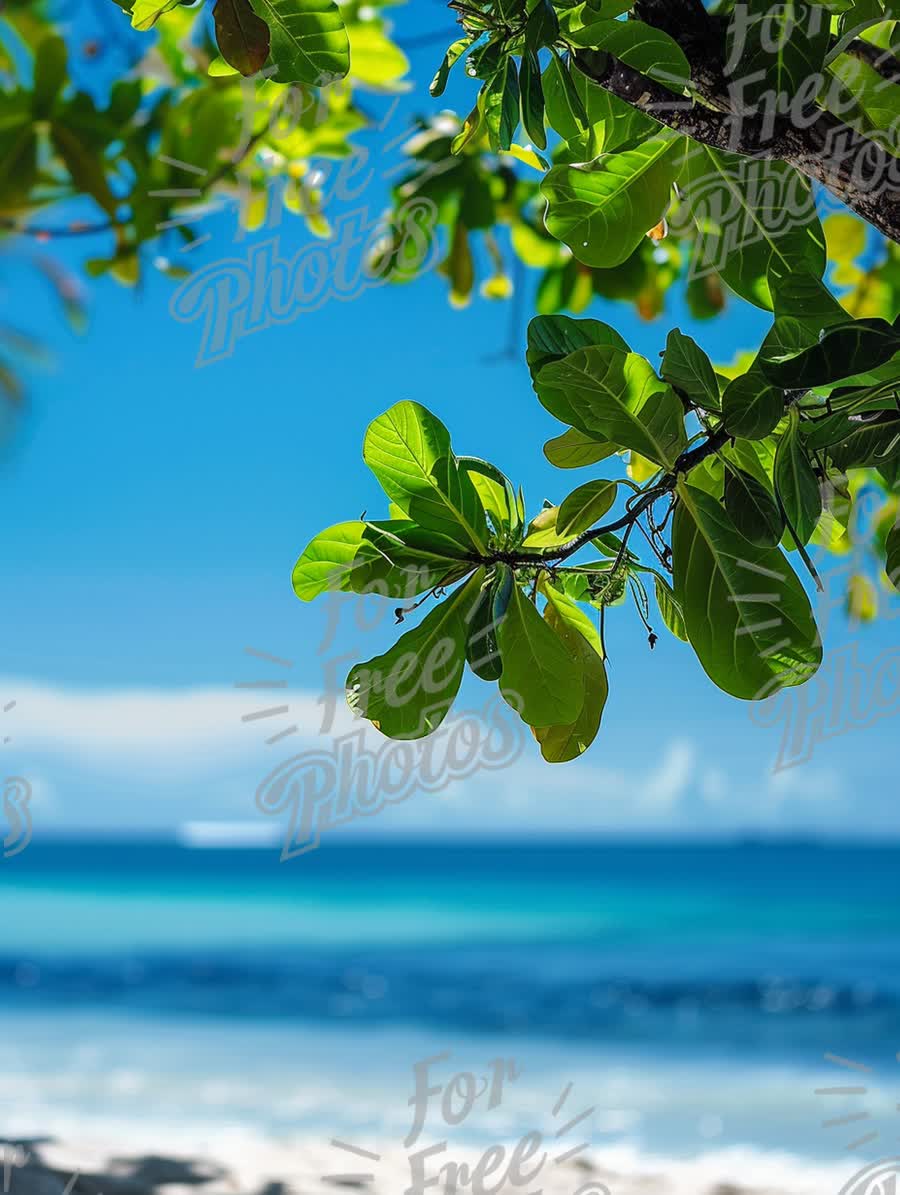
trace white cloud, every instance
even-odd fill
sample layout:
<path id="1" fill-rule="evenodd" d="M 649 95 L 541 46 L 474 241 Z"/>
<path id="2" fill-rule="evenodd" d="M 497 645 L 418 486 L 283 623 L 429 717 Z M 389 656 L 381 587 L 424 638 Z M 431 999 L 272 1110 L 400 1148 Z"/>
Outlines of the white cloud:
<path id="1" fill-rule="evenodd" d="M 768 773 L 768 793 L 775 804 L 784 803 L 791 800 L 816 803 L 833 802 L 843 796 L 843 785 L 837 772 L 831 768 L 813 768 L 807 765 L 801 765 L 791 768 Z"/>
<path id="2" fill-rule="evenodd" d="M 0 693 L 15 694 L 16 708 L 8 724 L 18 751 L 74 758 L 102 766 L 120 767 L 125 762 L 155 771 L 190 766 L 193 761 L 207 767 L 211 759 L 230 761 L 258 752 L 267 737 L 296 723 L 298 739 L 307 740 L 316 737 L 323 715 L 315 695 L 294 690 L 262 691 L 221 687 L 166 689 L 91 690 L 53 687 L 4 678 L 0 682 Z M 287 705 L 287 712 L 246 722 L 243 717 L 259 710 Z M 341 710 L 340 722 L 349 728 L 351 715 Z"/>
<path id="3" fill-rule="evenodd" d="M 12 740 L 5 760 L 41 790 L 35 811 L 46 825 L 111 829 L 172 828 L 190 820 L 233 820 L 259 817 L 254 795 L 265 777 L 290 757 L 309 751 L 329 751 L 335 738 L 360 727 L 340 698 L 334 702 L 330 732 L 322 734 L 324 708 L 318 694 L 296 689 L 267 690 L 229 687 L 95 689 L 59 687 L 6 677 L 0 680 L 0 699 L 14 696 L 18 704 L 3 720 Z M 542 763 L 528 731 L 523 729 L 524 749 L 509 766 L 455 780 L 435 796 L 416 790 L 411 799 L 383 810 L 372 832 L 603 833 L 692 833 L 750 827 L 779 829 L 794 823 L 813 829 L 824 802 L 830 809 L 833 826 L 844 805 L 841 778 L 836 772 L 801 768 L 773 775 L 764 768 L 729 766 L 724 751 L 712 765 L 698 743 L 683 736 L 660 741 L 637 753 L 630 743 L 606 736 L 582 762 L 554 767 Z M 369 751 L 385 751 L 387 741 L 367 725 L 365 744 Z M 283 706 L 288 710 L 266 718 L 244 720 L 255 711 Z M 268 746 L 264 741 L 295 725 L 297 732 Z"/>
<path id="4" fill-rule="evenodd" d="M 669 744 L 655 769 L 649 774 L 643 787 L 636 795 L 643 806 L 659 811 L 672 808 L 684 794 L 687 789 L 695 780 L 695 768 L 696 752 L 692 744 L 683 740 L 677 740 Z"/>

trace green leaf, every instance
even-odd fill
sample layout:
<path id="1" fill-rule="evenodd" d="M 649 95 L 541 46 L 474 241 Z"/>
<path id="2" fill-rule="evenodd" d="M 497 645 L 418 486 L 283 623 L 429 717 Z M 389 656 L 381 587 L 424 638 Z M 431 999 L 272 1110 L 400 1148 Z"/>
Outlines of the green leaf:
<path id="1" fill-rule="evenodd" d="M 662 127 L 660 123 L 592 81 L 579 68 L 573 73 L 573 81 L 584 106 L 590 126 L 589 131 L 567 139 L 572 156 L 566 158 L 567 161 L 583 161 L 600 153 L 624 149 L 658 134 Z"/>
<path id="2" fill-rule="evenodd" d="M 11 208 L 17 204 L 30 205 L 30 191 L 36 182 L 38 166 L 38 144 L 36 130 L 30 110 L 20 113 L 5 126 L 0 122 L 0 178 L 2 182 L 2 201 L 5 208 Z"/>
<path id="3" fill-rule="evenodd" d="M 578 535 L 600 520 L 613 505 L 616 495 L 617 483 L 598 479 L 587 483 L 574 490 L 559 506 L 556 521 L 556 531 L 567 539 Z"/>
<path id="4" fill-rule="evenodd" d="M 434 97 L 440 97 L 445 90 L 451 69 L 459 59 L 469 48 L 473 44 L 474 38 L 470 36 L 466 36 L 455 41 L 449 46 L 439 67 L 429 87 L 430 94 Z"/>
<path id="5" fill-rule="evenodd" d="M 110 188 L 106 175 L 106 165 L 101 153 L 88 144 L 84 138 L 60 119 L 52 121 L 50 135 L 54 148 L 64 163 L 76 188 L 86 194 L 90 195 L 111 218 L 115 219 L 118 203 Z"/>
<path id="6" fill-rule="evenodd" d="M 529 325 L 526 358 L 531 373 L 534 390 L 538 393 L 537 378 L 544 364 L 562 359 L 578 348 L 594 346 L 611 346 L 626 352 L 630 351 L 628 345 L 616 330 L 601 321 L 584 319 L 580 321 L 563 315 L 543 315 L 533 318 Z M 567 399 L 562 392 L 555 395 L 549 383 L 544 383 L 539 393 L 543 405 L 552 412 L 569 409 Z M 605 438 L 589 436 L 582 432 L 581 435 L 595 443 L 599 440 L 607 444 Z M 599 460 L 617 450 L 614 445 L 609 445 L 609 450 Z"/>
<path id="7" fill-rule="evenodd" d="M 356 520 L 335 525 L 319 533 L 308 545 L 294 566 L 292 584 L 297 597 L 304 601 L 310 601 L 325 591 L 358 592 L 376 591 L 395 598 L 408 598 L 440 584 L 448 583 L 473 568 L 470 562 L 451 556 L 454 551 L 461 553 L 458 546 L 405 520 L 370 522 Z"/>
<path id="8" fill-rule="evenodd" d="M 420 526 L 429 528 L 465 546 L 483 553 L 486 549 L 487 529 L 484 510 L 468 473 L 460 469 L 451 451 L 450 438 L 445 426 L 425 408 L 417 403 L 402 400 L 370 424 L 364 441 L 363 456 L 387 495 Z"/>
<path id="9" fill-rule="evenodd" d="M 492 149 L 509 151 L 519 122 L 520 100 L 518 73 L 515 61 L 510 55 L 503 60 L 501 68 L 485 86 L 483 107 L 484 117 Z"/>
<path id="10" fill-rule="evenodd" d="M 366 523 L 362 521 L 352 521 L 334 525 L 319 533 L 307 546 L 294 567 L 292 577 L 293 589 L 299 599 L 307 602 L 327 591 L 349 591 L 351 587 L 350 579 L 354 561 L 366 528 Z"/>
<path id="11" fill-rule="evenodd" d="M 788 268 L 780 258 L 773 258 L 768 271 L 768 280 L 775 317 L 791 316 L 801 320 L 815 329 L 815 334 L 810 337 L 810 344 L 816 340 L 821 329 L 839 323 L 847 323 L 847 313 L 820 278 L 801 268 Z"/>
<path id="12" fill-rule="evenodd" d="M 599 636 L 592 623 L 570 598 L 549 586 L 545 589 L 547 601 L 543 617 L 569 652 L 574 663 L 581 672 L 584 696 L 581 710 L 574 720 L 567 724 L 540 728 L 534 731 L 544 759 L 552 763 L 567 762 L 580 756 L 593 742 L 598 732 L 608 694 L 608 685 Z"/>
<path id="13" fill-rule="evenodd" d="M 451 154 L 458 155 L 470 141 L 474 140 L 480 133 L 484 122 L 482 107 L 479 95 L 479 100 L 473 107 L 465 119 L 461 128 L 451 142 Z"/>
<path id="14" fill-rule="evenodd" d="M 548 625 L 518 586 L 513 586 L 510 603 L 498 627 L 498 638 L 503 670 L 500 686 L 502 696 L 527 724 L 533 727 L 545 727 L 570 724 L 578 717 L 584 700 L 584 676 L 559 637 Z"/>
<path id="15" fill-rule="evenodd" d="M 422 738 L 439 727 L 449 711 L 459 689 L 464 671 L 468 618 L 480 592 L 485 570 L 479 569 L 468 582 L 431 610 L 417 627 L 405 633 L 387 652 L 351 669 L 346 682 L 347 701 L 354 713 L 370 720 L 382 733 L 391 738 L 405 740 Z"/>
<path id="16" fill-rule="evenodd" d="M 538 315 L 530 321 L 527 334 L 526 360 L 534 380 L 542 366 L 551 361 L 561 359 L 577 349 L 597 345 L 607 345 L 629 352 L 629 346 L 618 332 L 609 325 L 595 319 L 576 319 L 563 315 Z"/>
<path id="17" fill-rule="evenodd" d="M 663 84 L 678 93 L 689 83 L 691 75 L 689 63 L 682 49 L 670 35 L 639 20 L 630 19 L 626 21 L 600 19 L 567 34 L 567 40 L 573 45 L 606 52 L 643 74 Z"/>
<path id="18" fill-rule="evenodd" d="M 753 160 L 693 143 L 686 157 L 685 170 L 681 180 L 685 201 L 698 230 L 693 270 L 701 275 L 714 268 L 737 295 L 762 308 L 771 310 L 773 304 L 768 274 L 773 264 L 784 274 L 797 270 L 821 278 L 825 267 L 825 242 L 809 183 L 792 167 L 782 162 Z"/>
<path id="19" fill-rule="evenodd" d="M 349 39 L 338 6 L 331 0 L 251 0 L 255 12 L 269 27 L 271 41 L 270 60 L 277 68 L 275 79 L 278 83 L 299 82 L 322 86 L 347 75 L 350 65 Z"/>
<path id="20" fill-rule="evenodd" d="M 492 518 L 495 528 L 500 532 L 508 533 L 510 538 L 515 538 L 524 523 L 524 510 L 521 509 L 512 483 L 497 467 L 479 458 L 465 456 L 458 458 L 459 467 L 467 473 L 476 489 L 485 513 Z"/>
<path id="21" fill-rule="evenodd" d="M 715 684 L 733 696 L 748 700 L 764 698 L 780 688 L 802 684 L 814 674 L 822 660 L 822 649 L 808 597 L 795 573 L 779 549 L 755 546 L 740 535 L 721 503 L 707 494 L 680 481 L 677 486 L 678 504 L 674 518 L 672 544 L 675 594 L 683 609 L 686 633 L 705 671 Z"/>
<path id="22" fill-rule="evenodd" d="M 135 0 L 131 9 L 132 27 L 140 31 L 146 31 L 152 28 L 162 15 L 178 6 L 183 0 Z"/>
<path id="23" fill-rule="evenodd" d="M 497 641 L 498 620 L 495 616 L 495 601 L 498 591 L 506 582 L 504 575 L 495 575 L 483 584 L 476 602 L 472 608 L 467 626 L 466 659 L 475 676 L 487 681 L 498 681 L 502 674 L 502 662 Z"/>
<path id="24" fill-rule="evenodd" d="M 796 407 L 791 407 L 788 416 L 787 427 L 777 446 L 774 465 L 774 478 L 775 490 L 788 524 L 799 544 L 808 544 L 822 513 L 822 500 L 819 484 L 801 440 L 799 414 Z"/>
<path id="25" fill-rule="evenodd" d="M 821 71 L 830 39 L 830 19 L 821 4 L 799 3 L 795 0 L 783 0 L 775 6 L 768 0 L 751 0 L 736 10 L 726 33 L 726 56 L 734 63 L 732 87 L 741 103 L 748 105 L 760 103 L 769 94 L 779 105 L 778 112 L 785 111 L 787 104 L 800 94 L 809 102 L 813 101 L 822 84 Z"/>
<path id="26" fill-rule="evenodd" d="M 668 134 L 648 140 L 632 149 L 602 155 L 591 163 L 554 166 L 541 182 L 541 193 L 549 204 L 545 220 L 550 233 L 566 243 L 578 260 L 595 267 L 610 268 L 621 264 L 631 255 L 646 233 L 658 224 L 669 204 L 671 188 L 677 172 L 677 150 L 683 139 Z"/>
<path id="27" fill-rule="evenodd" d="M 710 359 L 689 335 L 682 334 L 678 328 L 669 332 L 662 361 L 661 374 L 664 379 L 682 391 L 696 405 L 707 411 L 719 411 L 721 407 L 718 384 Z"/>
<path id="28" fill-rule="evenodd" d="M 215 23 L 217 45 L 225 61 L 245 76 L 250 76 L 261 70 L 267 60 L 270 49 L 270 36 L 268 26 L 254 13 L 249 0 L 216 0 L 213 12 Z"/>
<path id="29" fill-rule="evenodd" d="M 544 126 L 544 99 L 541 78 L 541 69 L 536 52 L 526 51 L 522 56 L 520 72 L 522 124 L 532 143 L 540 149 L 546 148 L 547 141 Z"/>
<path id="30" fill-rule="evenodd" d="M 350 42 L 351 74 L 352 80 L 366 88 L 388 91 L 397 91 L 400 87 L 400 81 L 409 69 L 409 61 L 399 46 L 387 35 L 384 22 L 377 19 L 363 20 L 358 19 L 347 23 L 347 31 Z"/>
<path id="31" fill-rule="evenodd" d="M 543 449 L 546 459 L 557 468 L 568 469 L 589 466 L 609 457 L 616 452 L 616 446 L 608 441 L 593 438 L 572 427 L 561 435 L 547 441 Z"/>
<path id="32" fill-rule="evenodd" d="M 458 218 L 454 223 L 448 256 L 440 266 L 440 270 L 451 282 L 450 304 L 460 308 L 468 303 L 475 282 L 474 264 L 468 232 L 462 218 Z"/>
<path id="33" fill-rule="evenodd" d="M 450 585 L 472 571 L 472 562 L 458 559 L 459 547 L 452 542 L 407 520 L 367 523 L 346 586 L 355 593 L 375 593 L 401 600 L 408 600 L 431 589 Z"/>
<path id="34" fill-rule="evenodd" d="M 669 584 L 659 576 L 655 576 L 655 584 L 656 600 L 664 623 L 670 632 L 677 638 L 688 643 L 688 636 L 685 628 L 683 612 L 681 606 Z"/>
<path id="35" fill-rule="evenodd" d="M 890 582 L 896 589 L 900 590 L 900 524 L 895 523 L 888 533 L 886 543 L 885 571 Z"/>
<path id="36" fill-rule="evenodd" d="M 830 447 L 829 454 L 836 468 L 843 471 L 856 467 L 875 465 L 881 469 L 900 456 L 900 419 L 885 413 L 868 421 L 855 424 L 859 429 Z"/>
<path id="37" fill-rule="evenodd" d="M 526 54 L 536 55 L 539 50 L 546 46 L 552 46 L 559 36 L 559 22 L 551 0 L 537 0 L 527 19 L 525 30 L 525 44 Z"/>
<path id="38" fill-rule="evenodd" d="M 467 75 L 472 78 L 477 78 L 487 82 L 500 70 L 506 53 L 504 43 L 500 33 L 496 32 L 491 34 L 488 40 L 475 47 L 467 56 L 466 71 Z"/>
<path id="39" fill-rule="evenodd" d="M 886 321 L 879 319 L 863 319 L 825 329 L 818 341 L 796 351 L 775 354 L 768 347 L 760 359 L 761 368 L 770 380 L 783 388 L 804 389 L 825 385 L 881 365 L 890 360 L 900 349 L 900 334 Z M 784 320 L 775 323 L 784 326 Z"/>
<path id="40" fill-rule="evenodd" d="M 871 579 L 863 574 L 855 574 L 848 579 L 845 607 L 846 614 L 851 621 L 862 623 L 871 623 L 878 617 L 879 607 L 878 593 Z"/>
<path id="41" fill-rule="evenodd" d="M 621 447 L 628 448 L 670 470 L 686 445 L 683 406 L 672 388 L 660 380 L 644 357 L 607 346 L 596 346 L 575 351 L 562 360 L 546 364 L 539 373 L 536 386 L 539 399 L 552 414 L 594 438 L 609 440 Z"/>
<path id="42" fill-rule="evenodd" d="M 552 55 L 542 77 L 542 85 L 548 123 L 567 142 L 588 128 L 588 118 L 582 101 L 575 87 L 568 68 L 555 49 L 551 48 Z"/>
<path id="43" fill-rule="evenodd" d="M 784 529 L 784 520 L 773 496 L 759 480 L 750 474 L 728 463 L 725 472 L 724 501 L 726 510 L 739 533 L 754 545 L 765 547 L 774 547 L 780 542 Z"/>
<path id="44" fill-rule="evenodd" d="M 849 213 L 833 213 L 823 220 L 823 230 L 825 235 L 829 261 L 833 261 L 841 265 L 850 265 L 864 252 L 867 238 L 866 225 L 861 219 Z"/>
<path id="45" fill-rule="evenodd" d="M 784 394 L 768 381 L 756 360 L 747 372 L 731 381 L 726 387 L 722 396 L 722 413 L 725 426 L 731 435 L 750 440 L 762 439 L 770 434 L 782 416 L 784 407 Z"/>
<path id="46" fill-rule="evenodd" d="M 580 3 L 570 4 L 568 0 L 563 0 L 559 12 L 560 24 L 565 37 L 582 29 L 599 20 L 608 20 L 628 12 L 633 6 L 634 0 L 584 0 Z"/>
<path id="47" fill-rule="evenodd" d="M 67 53 L 65 41 L 55 34 L 44 38 L 39 44 L 35 53 L 34 72 L 34 85 L 32 99 L 32 110 L 35 120 L 48 119 L 56 101 L 65 85 L 67 76 Z"/>
<path id="48" fill-rule="evenodd" d="M 556 525 L 559 512 L 559 506 L 546 503 L 544 507 L 528 525 L 522 544 L 523 548 L 546 548 L 557 547 L 567 542 L 570 537 L 559 532 Z"/>

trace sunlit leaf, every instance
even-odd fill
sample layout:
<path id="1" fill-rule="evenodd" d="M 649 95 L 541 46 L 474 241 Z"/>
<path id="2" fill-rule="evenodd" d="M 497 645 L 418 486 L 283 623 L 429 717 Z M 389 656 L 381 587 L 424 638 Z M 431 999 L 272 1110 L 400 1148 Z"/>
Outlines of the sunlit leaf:
<path id="1" fill-rule="evenodd" d="M 878 597 L 877 590 L 872 580 L 864 574 L 856 573 L 849 578 L 846 599 L 846 612 L 849 619 L 856 622 L 869 623 L 875 620 L 878 615 Z"/>
<path id="2" fill-rule="evenodd" d="M 578 259 L 588 265 L 607 268 L 619 265 L 629 257 L 646 233 L 658 223 L 667 208 L 677 169 L 677 153 L 681 140 L 667 135 L 653 138 L 629 150 L 606 154 L 589 163 L 554 167 L 544 178 L 540 189 L 548 204 L 546 223 L 549 231 L 567 244 Z"/>
<path id="3" fill-rule="evenodd" d="M 662 619 L 669 631 L 677 638 L 684 642 L 688 642 L 688 636 L 685 628 L 683 612 L 680 604 L 671 586 L 658 575 L 655 579 L 655 588 L 656 598 Z"/>
<path id="4" fill-rule="evenodd" d="M 255 13 L 268 25 L 271 41 L 270 60 L 277 69 L 275 77 L 279 83 L 297 82 L 322 85 L 346 75 L 350 65 L 349 39 L 338 6 L 331 0 L 251 0 Z"/>
<path id="5" fill-rule="evenodd" d="M 615 501 L 617 487 L 615 482 L 600 480 L 594 480 L 579 487 L 566 497 L 559 507 L 556 522 L 556 531 L 567 538 L 572 538 L 601 520 Z"/>
<path id="6" fill-rule="evenodd" d="M 389 651 L 351 669 L 346 682 L 347 701 L 354 713 L 368 719 L 385 735 L 394 739 L 419 739 L 438 728 L 448 713 L 459 689 L 465 665 L 465 648 L 469 614 L 480 593 L 484 570 L 479 570 L 468 582 L 429 611 L 418 626 L 402 635 Z"/>
<path id="7" fill-rule="evenodd" d="M 567 469 L 582 467 L 594 464 L 614 454 L 616 450 L 616 446 L 608 441 L 594 439 L 573 427 L 559 436 L 547 441 L 544 446 L 544 454 L 549 462 L 558 468 Z"/>
<path id="8" fill-rule="evenodd" d="M 598 632 L 590 621 L 570 598 L 548 586 L 546 590 L 547 602 L 544 612 L 544 619 L 557 635 L 582 674 L 583 700 L 580 712 L 571 723 L 535 729 L 535 736 L 540 745 L 543 758 L 550 763 L 566 762 L 579 757 L 591 744 L 597 735 L 608 694 L 607 678 Z"/>
<path id="9" fill-rule="evenodd" d="M 484 510 L 468 473 L 461 469 L 452 453 L 449 434 L 445 426 L 425 408 L 414 402 L 404 401 L 396 404 L 370 424 L 364 440 L 363 457 L 387 494 L 416 523 L 481 552 L 485 550 L 487 531 Z"/>
<path id="10" fill-rule="evenodd" d="M 503 670 L 500 686 L 503 697 L 528 725 L 536 728 L 571 724 L 578 716 L 584 700 L 584 675 L 561 640 L 518 586 L 514 586 L 509 606 L 499 625 L 498 638 Z"/>
<path id="11" fill-rule="evenodd" d="M 611 441 L 622 447 L 630 448 L 669 469 L 686 446 L 683 406 L 672 388 L 659 379 L 644 357 L 607 346 L 593 346 L 577 350 L 561 360 L 544 365 L 538 376 L 536 387 L 539 398 L 551 413 L 590 436 Z"/>

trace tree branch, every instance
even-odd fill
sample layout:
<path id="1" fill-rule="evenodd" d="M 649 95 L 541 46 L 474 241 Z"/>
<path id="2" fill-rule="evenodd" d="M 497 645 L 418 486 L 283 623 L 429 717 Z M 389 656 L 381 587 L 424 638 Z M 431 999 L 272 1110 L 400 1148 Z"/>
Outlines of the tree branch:
<path id="1" fill-rule="evenodd" d="M 100 234 L 112 231 L 116 226 L 115 221 L 109 220 L 95 224 L 91 224 L 75 221 L 68 225 L 51 226 L 20 224 L 14 220 L 0 217 L 0 230 L 15 235 L 30 236 L 42 241 L 48 241 Z"/>
<path id="2" fill-rule="evenodd" d="M 632 526 L 647 509 L 662 496 L 674 489 L 680 475 L 687 473 L 725 445 L 731 437 L 724 427 L 720 427 L 710 434 L 702 443 L 680 455 L 676 461 L 671 472 L 667 474 L 651 489 L 642 494 L 639 500 L 621 517 L 609 523 L 586 531 L 562 545 L 536 552 L 521 552 L 499 551 L 483 556 L 474 556 L 470 558 L 484 564 L 501 563 L 512 565 L 538 565 L 565 560 L 590 542 L 603 536 Z"/>
<path id="3" fill-rule="evenodd" d="M 886 80 L 896 83 L 900 81 L 900 62 L 891 51 L 883 50 L 869 42 L 858 38 L 850 42 L 846 47 L 844 52 L 866 63 Z"/>

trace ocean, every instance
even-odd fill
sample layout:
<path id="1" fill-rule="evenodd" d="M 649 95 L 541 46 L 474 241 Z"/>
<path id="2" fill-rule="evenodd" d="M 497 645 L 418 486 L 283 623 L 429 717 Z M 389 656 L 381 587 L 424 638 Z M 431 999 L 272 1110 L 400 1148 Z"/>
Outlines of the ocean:
<path id="1" fill-rule="evenodd" d="M 0 867 L 4 919 L 0 963 L 0 1072 L 5 1077 L 7 1132 L 89 1134 L 99 1126 L 191 1147 L 329 1136 L 401 1142 L 409 1127 L 418 1062 L 439 1089 L 467 1071 L 486 1080 L 499 1067 L 507 1077 L 502 1102 L 458 1126 L 473 1144 L 550 1123 L 559 1094 L 570 1087 L 569 1108 L 591 1110 L 577 1129 L 603 1155 L 687 1159 L 732 1154 L 759 1166 L 774 1157 L 799 1168 L 834 1164 L 836 1176 L 895 1152 L 900 1096 L 900 848 L 785 844 L 399 843 L 369 838 L 279 863 L 278 849 L 191 849 L 171 843 L 38 841 Z M 428 1107 L 434 1133 L 444 1123 L 436 1094 Z"/>

